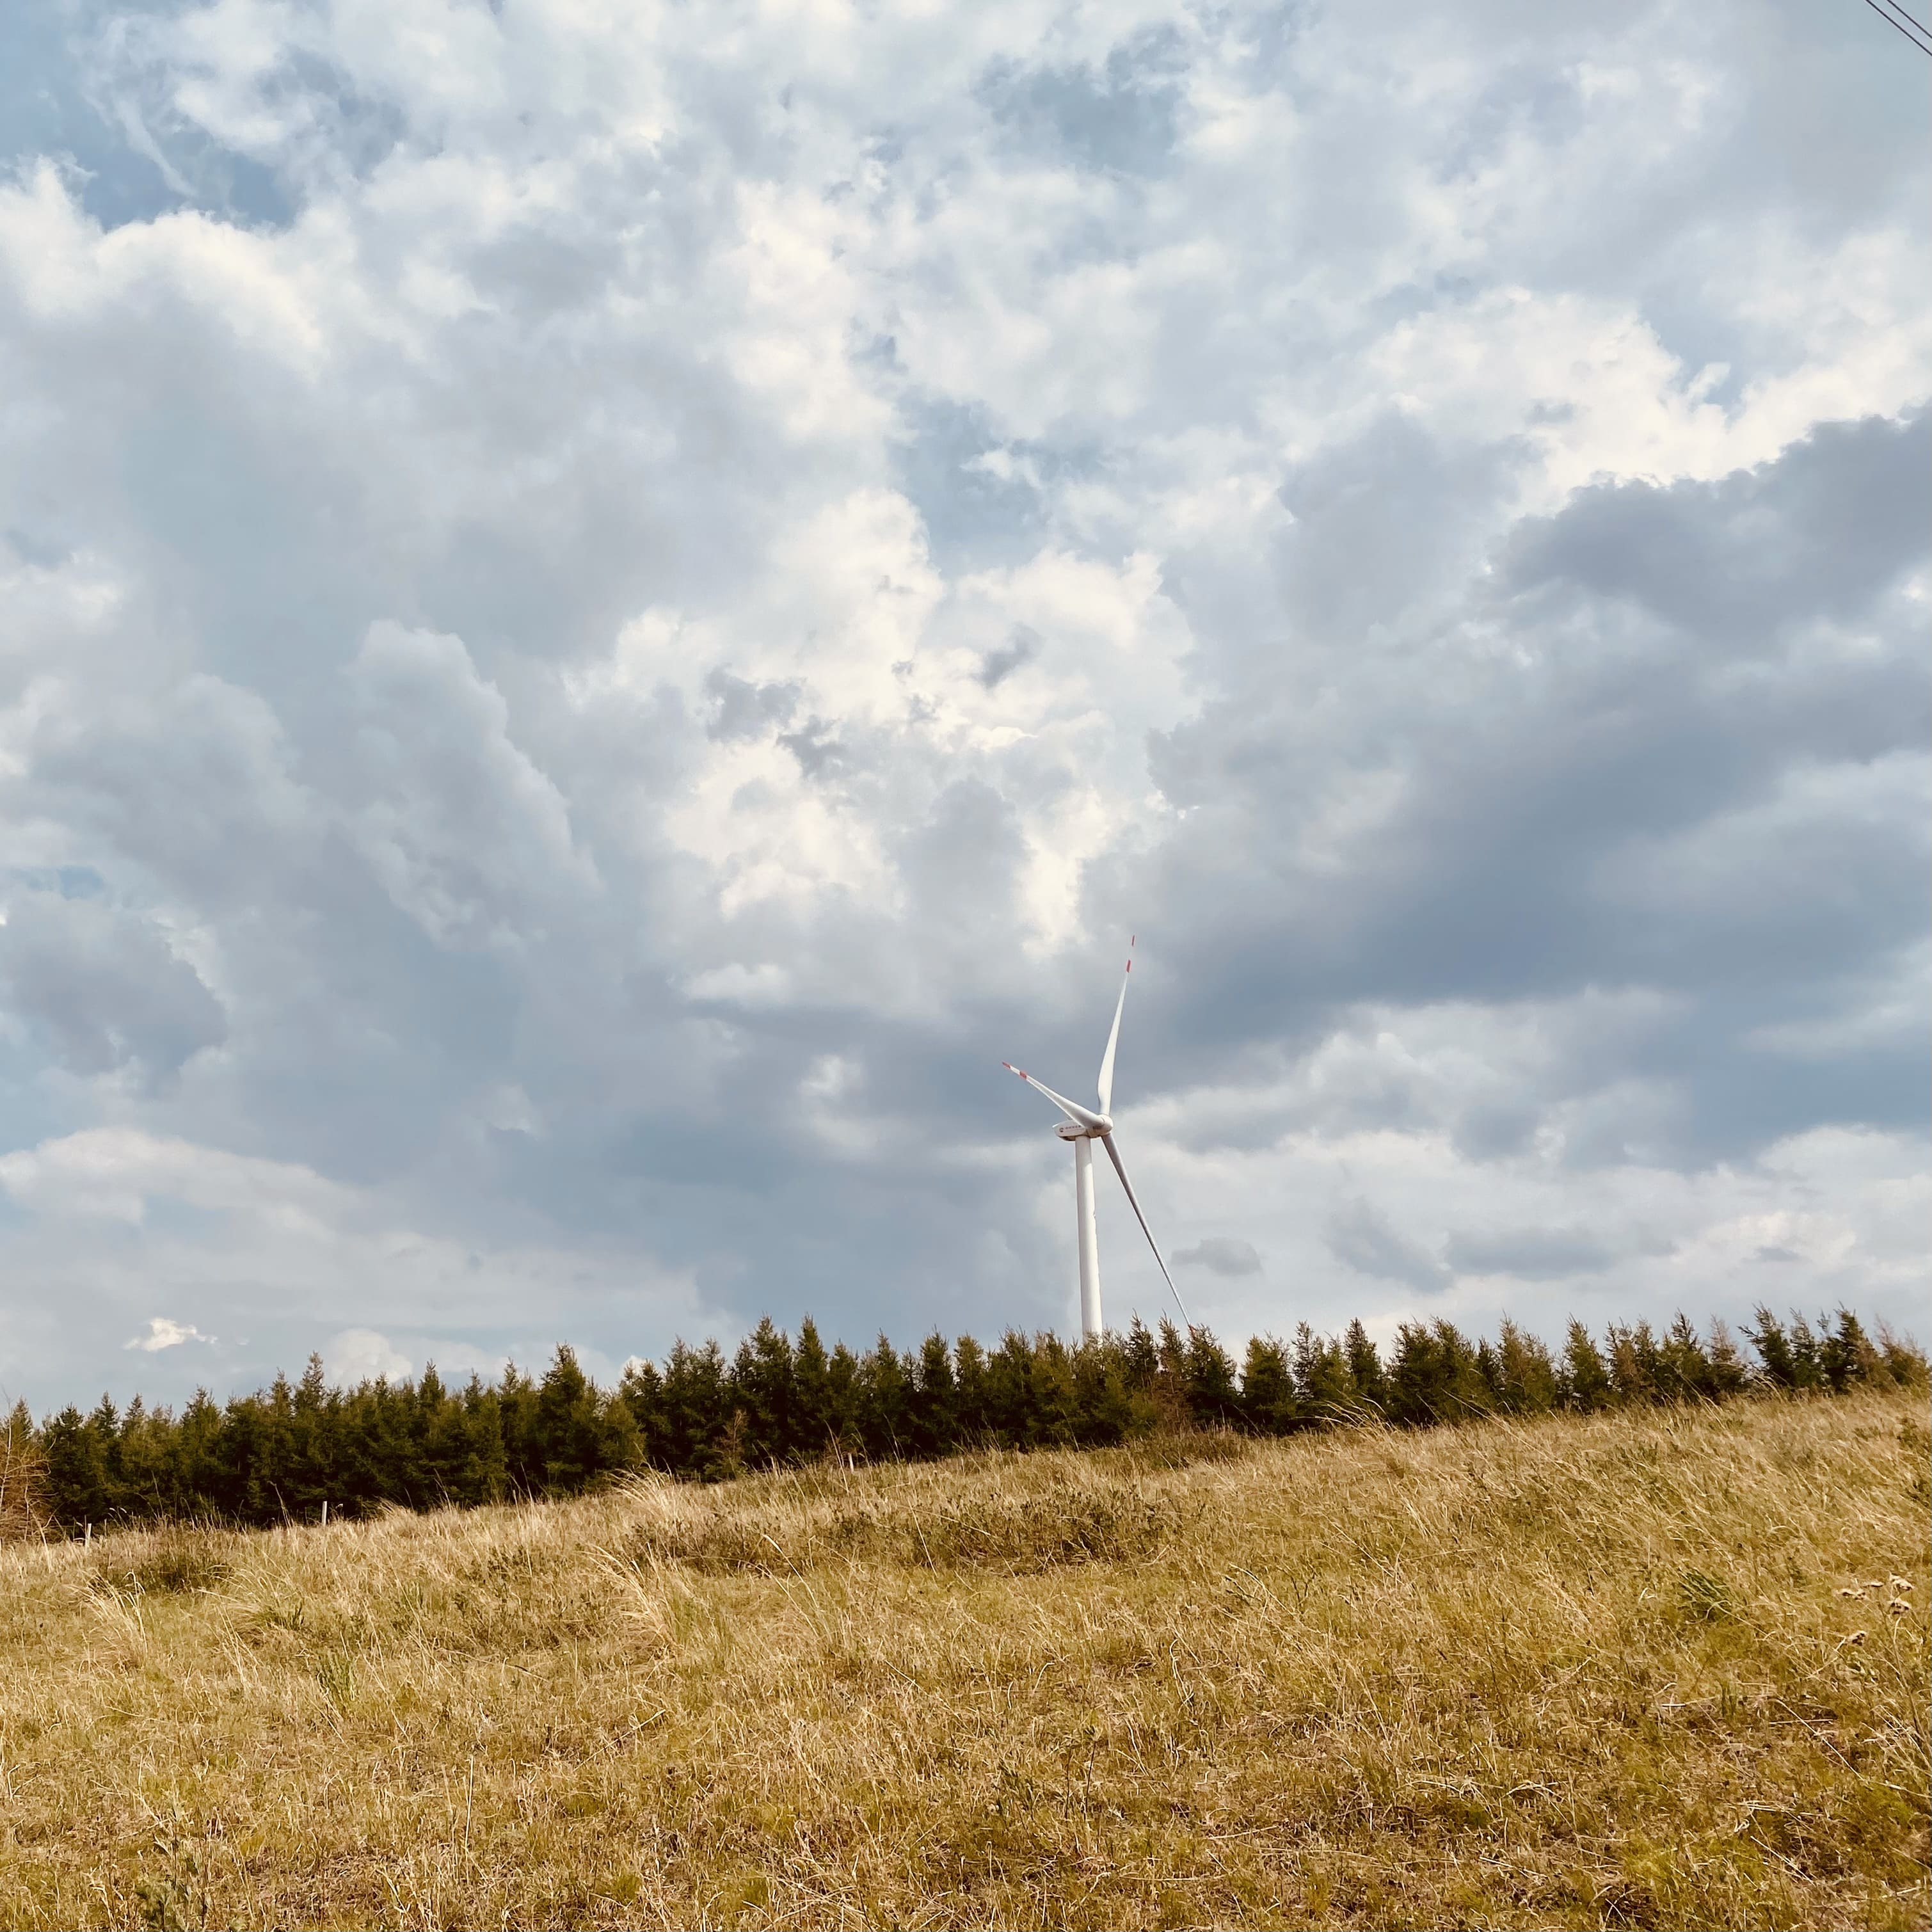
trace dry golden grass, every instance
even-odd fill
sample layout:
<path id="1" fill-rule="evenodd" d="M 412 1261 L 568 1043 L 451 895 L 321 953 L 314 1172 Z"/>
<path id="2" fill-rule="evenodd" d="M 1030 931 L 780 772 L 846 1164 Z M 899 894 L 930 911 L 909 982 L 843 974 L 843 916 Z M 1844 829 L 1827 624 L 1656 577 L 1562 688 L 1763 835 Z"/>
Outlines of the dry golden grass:
<path id="1" fill-rule="evenodd" d="M 0 1552 L 0 1918 L 8 1925 L 1051 1924 L 1912 1926 L 1928 1921 L 1928 1445 L 1923 1400 L 1891 1396 L 1399 1435 L 1382 1432 L 758 1478 L 711 1491 L 644 1483 L 589 1501 L 245 1535 L 173 1531 Z"/>

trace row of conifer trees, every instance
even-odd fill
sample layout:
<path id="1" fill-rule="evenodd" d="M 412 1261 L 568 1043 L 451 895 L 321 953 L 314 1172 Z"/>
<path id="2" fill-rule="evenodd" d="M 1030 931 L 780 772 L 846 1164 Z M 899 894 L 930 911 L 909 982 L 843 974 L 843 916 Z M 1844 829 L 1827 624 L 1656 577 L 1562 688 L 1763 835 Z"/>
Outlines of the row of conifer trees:
<path id="1" fill-rule="evenodd" d="M 22 1404 L 6 1423 L 0 1465 L 14 1472 L 13 1512 L 71 1533 L 117 1522 L 186 1518 L 260 1526 L 400 1505 L 476 1504 L 518 1495 L 564 1496 L 646 1466 L 701 1480 L 826 1456 L 931 1458 L 964 1448 L 1106 1446 L 1159 1431 L 1226 1429 L 1267 1434 L 1374 1420 L 1403 1427 L 1449 1424 L 1486 1416 L 1712 1401 L 1765 1390 L 1838 1394 L 1861 1385 L 1925 1386 L 1927 1362 L 1918 1348 L 1883 1331 L 1874 1340 L 1852 1313 L 1782 1322 L 1762 1309 L 1747 1331 L 1752 1361 L 1719 1323 L 1701 1335 L 1682 1316 L 1660 1335 L 1645 1323 L 1610 1328 L 1600 1342 L 1574 1321 L 1560 1351 L 1505 1321 L 1496 1340 L 1472 1341 L 1447 1321 L 1404 1324 L 1385 1358 L 1358 1322 L 1339 1337 L 1319 1336 L 1304 1324 L 1290 1342 L 1257 1337 L 1238 1364 L 1205 1328 L 1144 1328 L 1071 1346 L 1054 1335 L 1008 1333 L 996 1348 L 934 1336 L 904 1353 L 883 1337 L 866 1354 L 824 1345 L 808 1318 L 795 1340 L 765 1320 L 728 1360 L 716 1342 L 675 1346 L 663 1364 L 633 1361 L 614 1390 L 596 1387 L 564 1346 L 539 1380 L 509 1366 L 498 1382 L 451 1388 L 430 1366 L 418 1378 L 332 1388 L 314 1357 L 302 1378 L 219 1405 L 202 1392 L 179 1411 L 104 1400 L 90 1414 L 70 1406 L 36 1424 Z"/>

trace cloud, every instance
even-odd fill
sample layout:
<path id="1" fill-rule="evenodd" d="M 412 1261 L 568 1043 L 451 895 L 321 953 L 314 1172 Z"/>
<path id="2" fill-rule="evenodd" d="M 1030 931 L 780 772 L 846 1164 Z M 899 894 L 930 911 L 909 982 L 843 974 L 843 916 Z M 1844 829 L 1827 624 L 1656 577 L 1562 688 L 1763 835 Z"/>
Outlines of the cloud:
<path id="1" fill-rule="evenodd" d="M 1600 1238 L 1579 1228 L 1529 1228 L 1480 1234 L 1452 1234 L 1444 1251 L 1449 1266 L 1459 1273 L 1509 1275 L 1526 1280 L 1546 1281 L 1602 1272 L 1616 1258 L 1616 1251 Z"/>
<path id="2" fill-rule="evenodd" d="M 1450 1277 L 1442 1262 L 1423 1246 L 1399 1232 L 1384 1214 L 1366 1199 L 1359 1198 L 1335 1210 L 1328 1221 L 1324 1234 L 1330 1252 L 1349 1267 L 1365 1275 L 1398 1282 L 1426 1293 L 1448 1287 Z"/>
<path id="3" fill-rule="evenodd" d="M 1262 1264 L 1261 1256 L 1252 1244 L 1235 1237 L 1206 1237 L 1189 1248 L 1174 1251 L 1170 1258 L 1174 1266 L 1202 1268 L 1218 1276 L 1232 1277 L 1260 1274 Z"/>
<path id="4" fill-rule="evenodd" d="M 157 922 L 138 913 L 32 886 L 9 896 L 0 930 L 0 996 L 15 1016 L 44 1033 L 50 1054 L 70 1072 L 82 1076 L 130 1072 L 149 1088 L 170 1084 L 194 1054 L 220 1045 L 226 1036 L 226 1017 L 220 1003 Z"/>
<path id="5" fill-rule="evenodd" d="M 248 1382 L 359 1328 L 412 1362 L 539 1357 L 563 1334 L 609 1364 L 771 1314 L 855 1336 L 1070 1321 L 1075 1264 L 1063 1166 L 1002 1057 L 1076 1089 L 1099 1064 L 1124 936 L 1142 934 L 1114 1100 L 1150 1222 L 1198 1269 L 1191 1304 L 1226 1333 L 1444 1308 L 1478 1326 L 1524 1281 L 1559 1281 L 1586 1310 L 1748 1310 L 1772 1248 L 1806 1292 L 1910 1322 L 1923 1303 L 1924 1037 L 1931 357 L 1922 99 L 1888 46 L 1844 14 L 1788 6 L 1491 16 L 1426 1 L 1383 18 L 1260 8 L 942 8 L 855 39 L 829 14 L 717 38 L 694 16 L 635 36 L 594 10 L 460 10 L 428 65 L 342 5 L 153 10 L 106 0 L 74 32 L 30 30 L 0 88 L 0 358 L 32 406 L 0 422 L 0 808 L 10 837 L 0 891 L 0 1346 L 34 1403 L 97 1395 L 106 1358 L 178 1400 L 196 1369 Z M 1102 1199 L 1109 1310 L 1166 1293 L 1120 1203 Z M 223 1343 L 122 1354 L 157 1300 Z M 1269 1258 L 1266 1274 L 1216 1268 L 1231 1226 Z"/>
<path id="6" fill-rule="evenodd" d="M 347 1386 L 381 1378 L 395 1382 L 410 1375 L 413 1364 L 380 1332 L 368 1328 L 350 1328 L 334 1335 L 322 1352 L 328 1372 L 338 1382 Z"/>
<path id="7" fill-rule="evenodd" d="M 149 1318 L 148 1334 L 129 1339 L 122 1344 L 123 1348 L 153 1354 L 192 1340 L 212 1344 L 217 1338 L 203 1334 L 191 1324 L 184 1324 L 163 1316 Z"/>

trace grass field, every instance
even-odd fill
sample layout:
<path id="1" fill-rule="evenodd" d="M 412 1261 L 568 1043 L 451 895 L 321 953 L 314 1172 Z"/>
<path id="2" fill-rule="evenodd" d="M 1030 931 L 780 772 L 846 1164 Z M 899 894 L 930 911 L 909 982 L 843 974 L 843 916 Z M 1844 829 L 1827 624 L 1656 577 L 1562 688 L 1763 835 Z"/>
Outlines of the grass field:
<path id="1" fill-rule="evenodd" d="M 764 1476 L 710 1490 L 644 1483 L 586 1500 L 248 1534 L 170 1530 L 0 1551 L 0 1920 L 8 1925 L 1076 1924 L 1923 1926 L 1928 1921 L 1928 1439 L 1924 1400 L 1892 1394 L 1400 1433 L 1156 1441 L 1137 1449 Z"/>

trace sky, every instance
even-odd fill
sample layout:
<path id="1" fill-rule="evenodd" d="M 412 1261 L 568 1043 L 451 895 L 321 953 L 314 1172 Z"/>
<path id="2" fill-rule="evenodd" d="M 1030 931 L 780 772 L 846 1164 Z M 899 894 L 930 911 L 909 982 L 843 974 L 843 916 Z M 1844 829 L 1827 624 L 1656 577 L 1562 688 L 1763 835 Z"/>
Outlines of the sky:
<path id="1" fill-rule="evenodd" d="M 14 17 L 0 88 L 0 1392 L 32 1404 L 248 1390 L 316 1351 L 340 1377 L 539 1363 L 567 1339 L 596 1374 L 771 1316 L 855 1341 L 1078 1325 L 1070 1160 L 1006 1059 L 1090 1101 L 1130 934 L 1138 938 L 1113 1108 L 1122 1152 L 1190 1312 L 1224 1336 L 1447 1318 L 1474 1331 L 1850 1306 L 1922 1336 L 1928 1277 L 1928 596 L 1932 596 L 1932 106 L 1924 59 L 1857 0 L 1663 0 L 1591 10 L 1508 1 L 638 7 L 628 0 L 39 0 Z M 1108 1319 L 1158 1318 L 1168 1291 L 1104 1165 L 1100 1239 Z"/>

